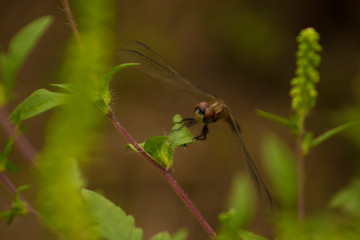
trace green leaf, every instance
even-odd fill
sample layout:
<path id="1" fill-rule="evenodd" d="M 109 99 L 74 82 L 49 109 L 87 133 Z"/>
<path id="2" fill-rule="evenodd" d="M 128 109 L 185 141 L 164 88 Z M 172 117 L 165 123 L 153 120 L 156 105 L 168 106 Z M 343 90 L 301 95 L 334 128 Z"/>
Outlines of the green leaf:
<path id="1" fill-rule="evenodd" d="M 241 230 L 238 235 L 239 237 L 239 239 L 244 240 L 265 240 L 268 238 L 265 238 L 259 235 L 257 235 L 251 232 L 245 230 Z"/>
<path id="2" fill-rule="evenodd" d="M 0 220 L 9 219 L 10 219 L 11 215 L 12 217 L 12 212 L 10 211 L 6 211 L 4 212 L 0 212 Z"/>
<path id="3" fill-rule="evenodd" d="M 182 229 L 179 230 L 172 235 L 172 240 L 185 240 L 187 238 L 188 234 L 186 230 Z"/>
<path id="4" fill-rule="evenodd" d="M 132 150 L 133 150 L 133 151 L 138 153 L 139 152 L 133 145 L 129 143 L 130 144 L 126 144 L 126 148 L 128 148 Z M 144 147 L 145 143 L 138 143 L 138 144 L 145 152 Z"/>
<path id="5" fill-rule="evenodd" d="M 312 147 L 313 134 L 314 133 L 310 132 L 306 134 L 305 135 L 303 139 L 302 145 L 302 149 L 304 157 L 306 155 L 307 155 Z"/>
<path id="6" fill-rule="evenodd" d="M 138 144 L 143 147 L 144 151 L 150 155 L 157 164 L 164 168 L 169 169 L 173 166 L 173 152 L 177 147 L 182 146 L 186 146 L 186 144 L 192 143 L 195 141 L 192 134 L 187 128 L 182 126 L 181 120 L 182 120 L 181 116 L 177 114 L 173 118 L 173 127 L 171 133 L 167 136 L 154 136 L 149 139 L 144 143 Z M 127 147 L 130 148 L 136 152 L 139 152 L 130 144 L 128 144 Z"/>
<path id="7" fill-rule="evenodd" d="M 257 109 L 256 110 L 256 114 L 261 117 L 275 122 L 279 123 L 288 127 L 291 127 L 291 123 L 289 119 L 284 118 L 277 115 L 273 114 Z"/>
<path id="8" fill-rule="evenodd" d="M 72 83 L 66 83 L 62 84 L 50 84 L 50 85 L 58 88 L 65 91 L 65 92 L 72 93 L 74 92 L 74 84 Z"/>
<path id="9" fill-rule="evenodd" d="M 6 161 L 6 170 L 10 172 L 17 172 L 19 170 L 19 166 L 15 163 L 10 161 Z"/>
<path id="10" fill-rule="evenodd" d="M 89 209 L 94 217 L 96 221 L 99 226 L 100 233 L 102 237 L 108 240 L 142 240 L 142 230 L 135 227 L 135 219 L 131 216 L 127 216 L 123 210 L 115 205 L 104 197 L 90 190 L 82 189 L 82 194 L 89 207 Z"/>
<path id="11" fill-rule="evenodd" d="M 8 157 L 11 152 L 13 148 L 14 139 L 11 137 L 9 137 L 2 152 L 0 154 L 0 172 L 3 171 L 4 171 L 4 169 L 11 171 L 12 170 L 16 171 L 16 164 L 12 165 L 13 164 L 8 161 Z"/>
<path id="12" fill-rule="evenodd" d="M 162 232 L 157 234 L 153 236 L 150 240 L 185 240 L 187 236 L 187 232 L 184 230 L 179 230 L 179 231 L 173 234 L 173 236 L 169 236 L 171 235 L 167 232 Z"/>
<path id="13" fill-rule="evenodd" d="M 170 237 L 169 233 L 165 232 L 160 232 L 162 233 L 159 233 L 152 237 L 150 240 L 172 240 L 171 235 Z"/>
<path id="14" fill-rule="evenodd" d="M 170 147 L 173 151 L 176 147 L 181 146 L 183 146 L 189 143 L 195 142 L 194 137 L 188 128 L 182 126 L 182 121 L 181 123 L 182 117 L 178 114 L 176 114 L 173 118 L 173 125 L 172 130 L 169 136 L 169 139 Z"/>
<path id="15" fill-rule="evenodd" d="M 299 130 L 299 120 L 297 116 L 293 115 L 290 116 L 290 119 L 284 118 L 277 115 L 273 114 L 257 109 L 256 112 L 257 115 L 261 117 L 281 124 L 287 127 L 289 127 L 292 132 L 296 135 L 298 135 L 300 131 Z"/>
<path id="16" fill-rule="evenodd" d="M 163 167 L 170 168 L 172 165 L 173 158 L 172 157 L 172 152 L 170 148 L 169 149 L 168 141 L 169 137 L 165 136 L 154 136 L 149 139 L 145 142 L 144 149 L 153 159 L 157 163 L 161 166 Z"/>
<path id="17" fill-rule="evenodd" d="M 24 120 L 35 116 L 48 110 L 63 104 L 67 101 L 66 100 L 67 94 L 59 93 L 52 92 L 45 89 L 39 89 L 34 92 L 27 98 L 21 103 L 17 106 L 15 110 L 11 113 L 10 118 L 12 122 L 18 125 Z"/>
<path id="18" fill-rule="evenodd" d="M 297 181 L 296 177 L 297 175 L 295 158 L 292 153 L 284 143 L 278 138 L 272 134 L 268 134 L 263 138 L 262 145 L 262 156 L 266 170 L 271 180 L 273 188 L 273 192 L 285 208 L 292 208 L 296 205 L 297 199 Z"/>
<path id="19" fill-rule="evenodd" d="M 327 131 L 321 135 L 312 140 L 311 147 L 312 147 L 316 146 L 329 138 L 349 128 L 350 127 L 360 123 L 360 122 L 356 121 L 352 122 L 350 122 L 337 127 Z"/>
<path id="20" fill-rule="evenodd" d="M 238 235 L 239 231 L 243 228 L 253 215 L 255 211 L 255 197 L 248 179 L 247 177 L 241 177 L 237 176 L 234 179 L 229 201 L 228 205 L 229 211 L 224 213 L 220 214 L 219 218 L 221 223 L 221 234 L 223 237 L 223 239 L 229 239 Z"/>
<path id="21" fill-rule="evenodd" d="M 6 99 L 7 95 L 6 97 L 6 92 L 4 87 L 2 83 L 3 82 L 0 82 L 0 106 L 3 106 L 6 102 L 7 101 Z M 0 79 L 1 80 L 1 77 Z"/>
<path id="22" fill-rule="evenodd" d="M 20 194 L 20 192 L 25 190 L 29 188 L 31 186 L 27 185 L 24 185 L 17 188 L 14 197 L 14 201 L 12 205 L 11 204 L 11 209 L 8 211 L 0 213 L 0 219 L 8 219 L 7 224 L 7 225 L 11 224 L 15 217 L 16 216 L 24 216 L 28 214 L 27 206 L 26 202 L 22 201 L 19 194 Z"/>
<path id="23" fill-rule="evenodd" d="M 139 65 L 141 64 L 137 63 L 125 63 L 116 66 L 112 68 L 101 78 L 99 80 L 97 83 L 96 91 L 95 95 L 95 99 L 94 101 L 96 106 L 105 114 L 107 114 L 109 110 L 109 105 L 111 101 L 111 94 L 109 90 L 109 84 L 111 79 L 115 73 L 121 69 L 128 67 Z"/>
<path id="24" fill-rule="evenodd" d="M 17 194 L 19 194 L 19 193 L 28 189 L 32 186 L 28 185 L 21 185 L 23 186 L 19 186 L 16 191 Z"/>
<path id="25" fill-rule="evenodd" d="M 32 22 L 25 27 L 14 36 L 11 41 L 9 45 L 7 54 L 3 53 L 0 56 L 0 69 L 3 77 L 4 83 L 4 92 L 8 97 L 14 85 L 16 75 L 18 71 L 24 62 L 26 58 L 34 47 L 38 40 L 49 26 L 52 21 L 52 16 L 44 16 Z"/>
<path id="26" fill-rule="evenodd" d="M 330 203 L 330 207 L 335 208 L 339 208 L 350 215 L 351 215 L 359 217 L 360 215 L 360 179 L 354 179 L 348 186 L 337 193 L 333 198 Z"/>

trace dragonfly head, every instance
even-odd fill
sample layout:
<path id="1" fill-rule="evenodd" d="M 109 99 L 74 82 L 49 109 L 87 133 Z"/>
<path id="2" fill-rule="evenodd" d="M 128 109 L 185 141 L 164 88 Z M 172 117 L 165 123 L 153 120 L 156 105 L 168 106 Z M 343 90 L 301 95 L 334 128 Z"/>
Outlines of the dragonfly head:
<path id="1" fill-rule="evenodd" d="M 208 124 L 216 121 L 215 117 L 216 113 L 213 107 L 207 102 L 199 102 L 195 107 L 195 120 L 200 123 Z"/>

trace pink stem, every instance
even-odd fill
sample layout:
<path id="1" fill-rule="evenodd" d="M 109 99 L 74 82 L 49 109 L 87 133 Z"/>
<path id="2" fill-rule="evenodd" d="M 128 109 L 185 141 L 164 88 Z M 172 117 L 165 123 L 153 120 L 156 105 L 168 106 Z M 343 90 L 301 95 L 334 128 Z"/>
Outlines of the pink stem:
<path id="1" fill-rule="evenodd" d="M 15 195 L 17 190 L 15 186 L 11 181 L 5 174 L 4 172 L 0 172 L 0 179 L 1 181 L 13 195 Z M 36 211 L 25 199 L 20 193 L 19 196 L 24 203 L 25 201 L 28 210 L 30 214 L 31 214 L 36 217 L 40 218 L 40 216 Z"/>
<path id="2" fill-rule="evenodd" d="M 108 116 L 116 128 L 135 148 L 160 174 L 164 177 L 183 202 L 198 221 L 209 235 L 212 239 L 216 239 L 217 236 L 215 232 L 198 210 L 179 185 L 174 178 L 170 171 L 167 171 L 156 163 L 137 143 L 124 128 L 118 121 L 112 111 L 108 112 Z"/>
<path id="3" fill-rule="evenodd" d="M 5 109 L 4 110 L 1 106 L 0 109 L 0 124 L 4 130 L 9 136 L 13 136 L 14 138 L 16 147 L 17 147 L 25 158 L 27 160 L 32 164 L 34 164 L 34 158 L 36 154 L 36 152 L 32 146 L 26 138 L 22 135 L 17 134 L 15 130 L 15 126 L 8 121 L 8 116 L 9 116 Z"/>
<path id="4" fill-rule="evenodd" d="M 74 18 L 70 8 L 69 1 L 67 0 L 61 0 L 61 2 L 63 6 L 67 17 L 73 32 L 74 32 L 77 42 L 81 45 L 82 42 L 81 41 L 80 35 L 78 30 L 77 25 Z"/>

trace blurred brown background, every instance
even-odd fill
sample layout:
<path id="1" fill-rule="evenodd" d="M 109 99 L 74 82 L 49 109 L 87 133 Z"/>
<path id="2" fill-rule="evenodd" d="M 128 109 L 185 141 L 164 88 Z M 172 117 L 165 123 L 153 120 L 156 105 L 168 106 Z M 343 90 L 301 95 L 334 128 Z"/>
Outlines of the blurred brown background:
<path id="1" fill-rule="evenodd" d="M 318 85 L 319 98 L 307 126 L 317 134 L 335 126 L 333 117 L 337 112 L 356 104 L 359 81 L 360 19 L 360 2 L 356 0 L 336 1 L 235 1 L 138 1 L 116 1 L 117 20 L 114 29 L 116 40 L 116 49 L 111 49 L 114 53 L 128 40 L 134 39 L 144 42 L 173 64 L 182 74 L 222 98 L 232 109 L 242 128 L 243 136 L 252 155 L 266 182 L 267 177 L 262 167 L 260 149 L 262 136 L 269 131 L 279 134 L 293 149 L 293 138 L 288 129 L 258 117 L 253 113 L 256 108 L 284 116 L 290 115 L 289 83 L 294 74 L 297 45 L 295 39 L 301 29 L 312 26 L 320 33 L 323 48 L 320 70 L 321 81 Z M 206 234 L 163 179 L 145 161 L 125 147 L 126 142 L 104 118 L 104 130 L 99 135 L 103 144 L 94 149 L 92 165 L 87 166 L 84 174 L 88 182 L 88 188 L 101 190 L 107 198 L 135 217 L 137 226 L 143 228 L 146 239 L 158 232 L 166 230 L 172 232 L 184 226 L 189 232 L 189 239 L 207 239 Z M 236 158 L 231 134 L 224 122 L 211 126 L 208 141 L 193 144 L 186 149 L 177 151 L 175 155 L 175 177 L 212 226 L 217 227 L 219 213 L 226 210 L 226 202 L 232 178 L 243 167 Z M 12 36 L 29 22 L 43 15 L 53 15 L 54 22 L 26 62 L 19 75 L 16 90 L 17 98 L 6 110 L 11 110 L 33 91 L 39 88 L 48 88 L 49 83 L 62 82 L 57 77 L 67 39 L 72 35 L 59 1 L 39 0 L 0 0 L 0 36 L 1 50 L 5 49 Z M 191 118 L 194 104 L 190 95 L 177 92 L 142 74 L 130 69 L 119 73 L 111 84 L 114 97 L 113 106 L 119 119 L 136 140 L 141 142 L 153 135 L 161 135 L 170 131 L 172 115 L 178 113 Z M 307 157 L 307 183 L 306 188 L 307 214 L 321 211 L 335 192 L 346 185 L 352 177 L 359 173 L 359 149 L 345 137 L 338 136 L 322 144 Z M 11 226 L 0 223 L 0 239 L 47 239 L 47 234 L 43 227 L 30 216 L 25 218 L 18 217 Z M 51 112 L 27 121 L 28 129 L 25 134 L 37 150 L 41 150 L 46 122 Z M 15 184 L 19 185 L 35 183 L 32 168 L 16 151 L 10 158 L 22 167 L 18 174 L 8 174 Z M 269 232 L 262 212 L 249 226 L 252 231 L 265 235 Z M 5 187 L 0 187 L 0 211 L 8 209 L 12 200 Z M 2 147 L 7 136 L 0 130 L 0 142 Z M 24 192 L 27 198 L 34 199 L 35 191 Z"/>

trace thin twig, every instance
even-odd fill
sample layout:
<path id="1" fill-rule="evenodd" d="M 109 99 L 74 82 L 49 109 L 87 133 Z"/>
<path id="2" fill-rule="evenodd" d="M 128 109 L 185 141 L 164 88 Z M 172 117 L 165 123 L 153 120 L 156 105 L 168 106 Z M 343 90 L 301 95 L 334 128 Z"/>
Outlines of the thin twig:
<path id="1" fill-rule="evenodd" d="M 17 190 L 17 189 L 13 183 L 11 181 L 5 174 L 4 172 L 0 172 L 0 179 L 1 181 L 12 194 L 15 195 Z M 24 197 L 19 193 L 19 196 L 22 201 L 26 203 L 27 209 L 31 215 L 32 214 L 34 217 L 38 218 L 41 218 L 40 214 L 36 211 Z"/>
<path id="2" fill-rule="evenodd" d="M 217 236 L 215 232 L 198 210 L 179 185 L 174 178 L 171 172 L 167 171 L 156 163 L 138 144 L 130 135 L 119 122 L 111 110 L 108 114 L 108 116 L 116 128 L 135 148 L 159 173 L 163 176 L 183 202 L 208 234 L 212 239 L 216 239 Z"/>
<path id="3" fill-rule="evenodd" d="M 176 181 L 170 172 L 166 171 L 165 169 L 161 167 L 143 150 L 118 121 L 111 110 L 108 115 L 108 116 L 118 131 L 124 135 L 124 136 L 135 148 L 159 173 L 164 177 L 184 203 L 199 222 L 212 239 L 216 239 L 216 234 L 215 232 L 200 213 Z M 69 5 L 68 0 L 61 0 L 63 6 L 70 24 L 79 44 L 82 45 L 79 32 L 78 31 L 75 20 L 73 16 Z"/>
<path id="4" fill-rule="evenodd" d="M 77 26 L 76 22 L 73 15 L 70 7 L 69 2 L 68 0 L 61 0 L 61 2 L 63 6 L 67 17 L 73 32 L 75 35 L 76 39 L 80 46 L 81 45 L 82 45 L 81 37 L 80 36 Z"/>
<path id="5" fill-rule="evenodd" d="M 0 124 L 1 126 L 8 135 L 14 137 L 14 142 L 16 146 L 24 157 L 27 160 L 32 164 L 34 164 L 34 160 L 36 153 L 35 149 L 33 147 L 29 142 L 24 135 L 21 135 L 16 132 L 15 127 L 15 126 L 8 121 L 8 116 L 9 116 L 5 109 L 4 110 L 1 106 L 0 109 Z"/>

